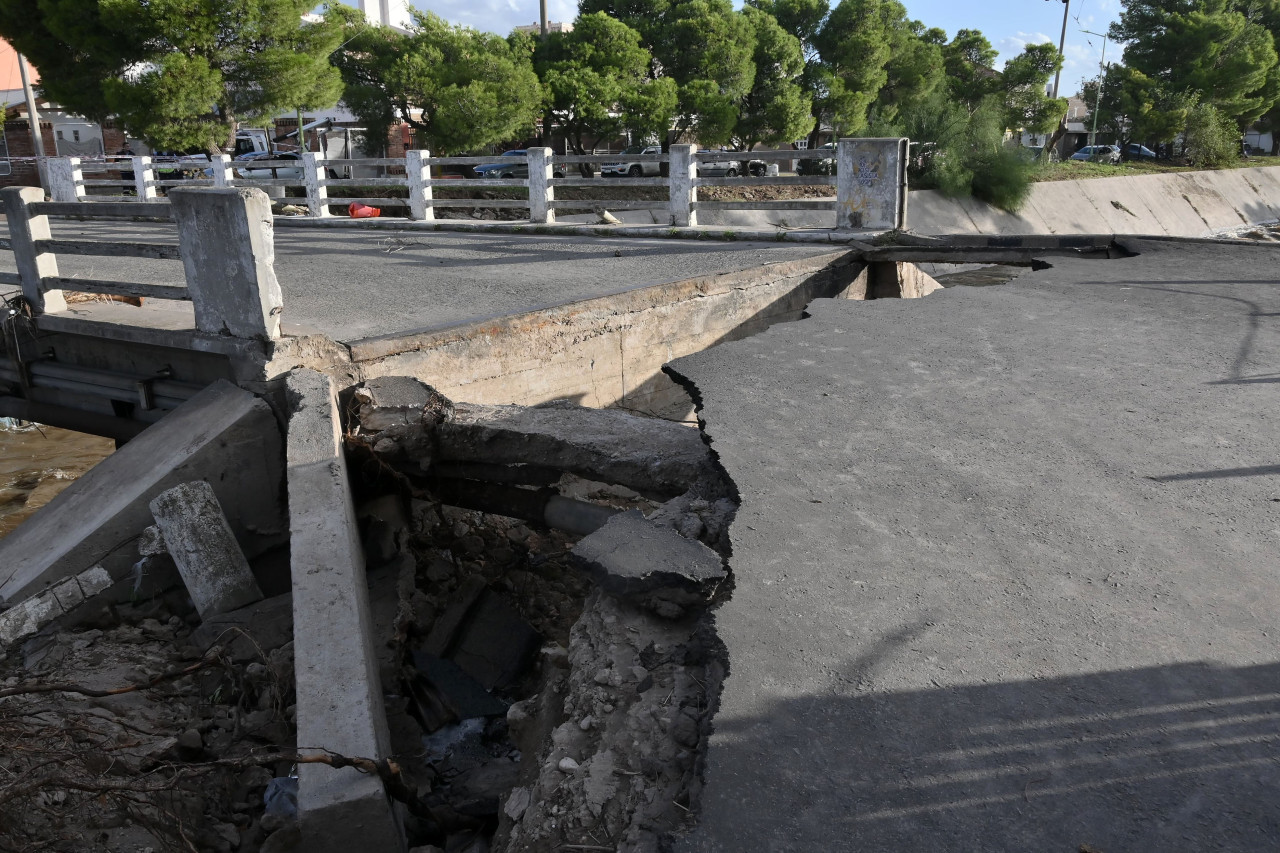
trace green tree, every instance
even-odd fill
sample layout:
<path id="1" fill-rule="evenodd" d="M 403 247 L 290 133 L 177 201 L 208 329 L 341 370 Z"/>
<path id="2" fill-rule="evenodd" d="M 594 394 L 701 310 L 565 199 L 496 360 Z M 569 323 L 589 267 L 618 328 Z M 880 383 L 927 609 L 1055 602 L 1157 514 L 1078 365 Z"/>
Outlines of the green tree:
<path id="1" fill-rule="evenodd" d="M 977 30 L 961 29 L 942 49 L 948 86 L 952 99 L 965 104 L 972 114 L 989 96 L 998 92 L 1002 86 L 999 73 L 995 71 L 993 66 L 998 54 L 983 34 Z"/>
<path id="2" fill-rule="evenodd" d="M 1125 42 L 1124 64 L 1167 86 L 1170 91 L 1195 94 L 1223 114 L 1244 125 L 1268 111 L 1280 97 L 1280 64 L 1271 30 L 1258 21 L 1266 20 L 1272 11 L 1257 0 L 1220 0 L 1122 0 L 1124 10 L 1110 31 L 1112 37 Z M 1241 9 L 1253 14 L 1253 21 Z"/>
<path id="3" fill-rule="evenodd" d="M 237 125 L 264 122 L 282 111 L 331 107 L 341 95 L 340 77 L 328 59 L 341 40 L 341 19 L 326 15 L 317 20 L 302 20 L 315 3 L 306 0 L 159 0 L 101 3 L 94 0 L 0 0 L 0 34 L 30 58 L 40 73 L 42 93 L 68 109 L 98 120 L 114 113 L 128 131 L 163 149 L 199 148 L 213 153 L 233 145 Z"/>
<path id="4" fill-rule="evenodd" d="M 1100 103 L 1097 96 L 1098 80 L 1090 81 L 1084 85 L 1083 97 L 1092 111 L 1097 103 L 1098 129 L 1103 138 L 1120 140 L 1122 147 L 1135 140 L 1152 146 L 1172 140 L 1185 130 L 1190 109 L 1194 104 L 1194 98 L 1182 92 L 1173 92 L 1165 85 L 1135 70 L 1119 64 L 1111 64 L 1105 72 Z"/>
<path id="5" fill-rule="evenodd" d="M 667 14 L 665 35 L 654 53 L 664 72 L 679 83 L 679 108 L 673 137 L 695 139 L 707 145 L 717 145 L 729 142 L 735 130 L 738 103 L 750 92 L 756 77 L 754 33 L 746 17 L 734 11 L 729 0 L 683 0 L 671 6 Z"/>
<path id="6" fill-rule="evenodd" d="M 580 15 L 571 33 L 550 33 L 535 51 L 535 67 L 543 81 L 551 118 L 562 130 L 575 153 L 587 154 L 584 141 L 587 136 L 603 139 L 615 138 L 628 129 L 642 137 L 662 134 L 669 127 L 677 105 L 676 83 L 668 78 L 653 79 L 649 75 L 652 56 L 641 44 L 639 33 L 621 22 L 603 13 Z"/>
<path id="7" fill-rule="evenodd" d="M 946 80 L 942 48 L 937 39 L 939 31 L 926 29 L 920 22 L 906 20 L 904 8 L 895 3 L 886 5 L 886 9 L 896 5 L 902 14 L 895 14 L 890 22 L 891 43 L 889 60 L 885 67 L 887 78 L 873 106 L 873 111 L 879 120 L 892 122 L 901 110 L 928 98 Z"/>
<path id="8" fill-rule="evenodd" d="M 771 14 L 749 5 L 741 12 L 752 28 L 755 45 L 753 59 L 755 70 L 753 85 L 740 102 L 735 134 L 736 143 L 748 152 L 761 142 L 772 145 L 790 142 L 807 134 L 813 124 L 811 99 L 805 88 L 803 78 L 805 64 L 800 40 L 783 29 Z"/>
<path id="9" fill-rule="evenodd" d="M 479 149 L 521 136 L 533 127 L 542 103 L 542 92 L 529 55 L 531 42 L 515 39 L 512 43 L 495 35 L 449 24 L 435 14 L 414 12 L 414 28 L 407 34 L 374 27 L 358 30 L 337 61 L 351 93 L 348 103 L 362 120 L 372 124 L 394 114 L 416 129 L 419 143 L 434 151 L 455 152 Z"/>
<path id="10" fill-rule="evenodd" d="M 1011 130 L 1024 130 L 1034 133 L 1046 133 L 1056 127 L 1067 106 L 1065 99 L 1051 99 L 1045 92 L 1048 81 L 1060 66 L 1061 62 L 1057 47 L 1051 43 L 1026 46 L 1022 53 L 1007 62 L 1000 77 L 1000 90 L 1003 100 L 1005 126 Z"/>
<path id="11" fill-rule="evenodd" d="M 855 134 L 867 127 L 870 109 L 889 77 L 886 67 L 891 57 L 891 35 L 884 6 L 895 0 L 842 0 L 831 12 L 816 36 L 816 44 L 823 62 L 822 74 L 816 85 L 824 94 L 814 102 L 820 121 L 829 121 L 837 135 Z"/>

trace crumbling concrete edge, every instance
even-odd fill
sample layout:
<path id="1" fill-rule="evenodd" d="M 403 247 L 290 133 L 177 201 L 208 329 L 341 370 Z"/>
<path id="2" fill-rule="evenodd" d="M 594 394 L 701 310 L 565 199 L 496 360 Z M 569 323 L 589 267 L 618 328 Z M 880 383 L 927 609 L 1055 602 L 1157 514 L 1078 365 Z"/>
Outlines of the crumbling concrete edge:
<path id="1" fill-rule="evenodd" d="M 365 568 L 343 454 L 341 421 L 332 379 L 311 369 L 293 370 L 286 380 L 288 403 L 287 473 L 293 595 L 295 673 L 297 685 L 297 743 L 301 756 L 326 751 L 352 757 L 382 759 L 390 752 L 385 709 L 375 653 Z M 321 763 L 300 764 L 298 806 L 304 848 L 311 853 L 348 853 L 353 850 L 403 851 L 406 845 L 399 817 L 379 778 L 350 768 L 335 769 Z"/>
<path id="2" fill-rule="evenodd" d="M 78 574 L 61 581 L 26 599 L 0 615 L 0 648 L 30 636 L 49 623 L 72 612 L 87 600 L 101 593 L 112 585 L 112 579 L 109 573 L 100 566 L 93 566 Z"/>

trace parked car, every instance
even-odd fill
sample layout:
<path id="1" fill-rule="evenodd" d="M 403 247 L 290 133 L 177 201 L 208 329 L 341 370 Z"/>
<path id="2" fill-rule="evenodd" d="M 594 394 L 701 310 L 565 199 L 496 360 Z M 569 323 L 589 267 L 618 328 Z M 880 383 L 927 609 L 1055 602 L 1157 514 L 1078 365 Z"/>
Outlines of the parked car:
<path id="1" fill-rule="evenodd" d="M 514 160 L 507 162 L 497 162 L 475 166 L 473 170 L 476 178 L 481 178 L 512 176 L 517 165 L 523 165 L 525 169 L 524 177 L 527 177 L 527 149 L 515 149 L 504 152 L 500 157 L 505 158 L 519 158 L 518 162 Z"/>
<path id="2" fill-rule="evenodd" d="M 507 179 L 527 179 L 529 175 L 528 163 L 527 158 L 518 160 L 513 158 L 513 162 L 486 165 L 478 168 L 487 170 L 480 177 Z M 553 177 L 558 178 L 567 177 L 563 166 L 553 166 Z"/>
<path id="3" fill-rule="evenodd" d="M 281 152 L 255 151 L 236 157 L 233 163 L 234 171 L 239 178 L 266 180 L 272 179 L 303 180 L 303 167 L 300 154 L 293 152 Z M 289 161 L 297 165 L 271 167 L 254 165 L 256 161 Z"/>
<path id="4" fill-rule="evenodd" d="M 603 163 L 600 170 L 601 177 L 612 176 L 626 176 L 631 177 L 656 176 L 660 174 L 661 168 L 661 163 L 654 161 L 625 161 L 626 156 L 662 154 L 661 146 L 631 146 L 623 150 L 619 156 L 625 159 L 618 162 Z"/>
<path id="5" fill-rule="evenodd" d="M 741 161 L 723 160 L 708 160 L 698 159 L 697 164 L 699 177 L 723 177 L 732 178 L 745 173 L 744 165 Z M 698 154 L 718 153 L 703 148 Z"/>
<path id="6" fill-rule="evenodd" d="M 1154 160 L 1159 157 L 1154 151 L 1138 143 L 1129 143 L 1124 150 L 1124 158 L 1127 160 Z"/>
<path id="7" fill-rule="evenodd" d="M 1112 164 L 1118 164 L 1121 159 L 1120 149 L 1113 145 L 1095 145 L 1082 148 L 1070 156 L 1070 160 L 1088 161 Z"/>
<path id="8" fill-rule="evenodd" d="M 835 143 L 828 143 L 811 151 L 820 156 L 806 158 L 798 160 L 796 169 L 797 175 L 836 175 Z"/>

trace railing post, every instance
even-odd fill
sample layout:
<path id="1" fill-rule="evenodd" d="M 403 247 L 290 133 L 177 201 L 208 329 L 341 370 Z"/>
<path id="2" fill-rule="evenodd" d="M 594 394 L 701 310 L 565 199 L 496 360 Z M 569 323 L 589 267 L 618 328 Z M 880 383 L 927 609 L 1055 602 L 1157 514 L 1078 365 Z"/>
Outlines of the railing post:
<path id="1" fill-rule="evenodd" d="M 150 156 L 133 156 L 132 161 L 135 182 L 136 194 L 138 201 L 154 201 L 157 197 L 156 188 L 153 184 L 155 177 Z"/>
<path id="2" fill-rule="evenodd" d="M 78 202 L 84 197 L 85 191 L 82 185 L 83 177 L 80 158 L 65 157 L 67 158 L 50 158 L 49 163 L 49 175 L 50 195 L 55 202 Z"/>
<path id="3" fill-rule="evenodd" d="M 669 163 L 669 208 L 672 219 L 672 225 L 682 227 L 697 225 L 696 212 L 692 205 L 697 201 L 697 191 L 693 182 L 696 177 L 697 169 L 694 157 L 696 146 L 689 144 L 676 144 L 670 146 Z"/>
<path id="4" fill-rule="evenodd" d="M 44 279 L 59 276 L 55 255 L 36 248 L 36 241 L 51 239 L 48 216 L 31 214 L 28 204 L 44 201 L 44 190 L 36 187 L 10 187 L 0 189 L 0 196 L 3 200 L 11 239 L 11 248 L 21 281 L 23 295 L 35 313 L 54 313 L 67 309 L 61 290 L 44 290 Z"/>
<path id="5" fill-rule="evenodd" d="M 554 187 L 549 184 L 553 174 L 553 151 L 549 148 L 527 148 L 528 171 L 529 175 L 528 184 L 530 219 L 532 223 L 544 224 L 554 222 L 554 210 L 550 204 L 554 199 Z"/>
<path id="6" fill-rule="evenodd" d="M 198 330 L 248 339 L 278 339 L 283 296 L 274 271 L 274 250 L 271 202 L 265 193 L 255 188 L 174 188 L 169 194 L 174 219 L 178 227 L 179 245 Z"/>
<path id="7" fill-rule="evenodd" d="M 302 155 L 304 176 L 309 214 L 314 217 L 321 218 L 329 216 L 327 187 L 322 183 L 328 178 L 323 156 L 314 152 L 304 152 Z"/>
<path id="8" fill-rule="evenodd" d="M 431 180 L 432 176 L 429 160 L 430 154 L 429 150 L 407 150 L 406 155 L 406 171 L 408 187 L 410 218 L 414 220 L 434 220 L 434 208 L 430 203 L 433 199 Z"/>
<path id="9" fill-rule="evenodd" d="M 232 166 L 232 158 L 226 154 L 218 154 L 211 158 L 213 186 L 217 188 L 224 188 L 232 186 L 233 177 Z"/>
<path id="10" fill-rule="evenodd" d="M 837 142 L 837 191 L 836 228 L 887 230 L 904 227 L 906 208 L 906 140 L 901 138 L 843 138 Z"/>

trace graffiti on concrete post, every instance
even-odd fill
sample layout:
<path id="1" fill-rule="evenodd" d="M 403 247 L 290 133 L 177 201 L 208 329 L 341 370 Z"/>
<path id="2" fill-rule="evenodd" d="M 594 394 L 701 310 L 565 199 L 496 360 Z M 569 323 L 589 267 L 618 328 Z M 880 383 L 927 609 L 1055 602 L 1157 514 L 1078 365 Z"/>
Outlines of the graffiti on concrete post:
<path id="1" fill-rule="evenodd" d="M 839 139 L 837 147 L 837 227 L 866 230 L 887 230 L 905 227 L 906 177 L 905 173 L 907 140 L 895 138 Z"/>

